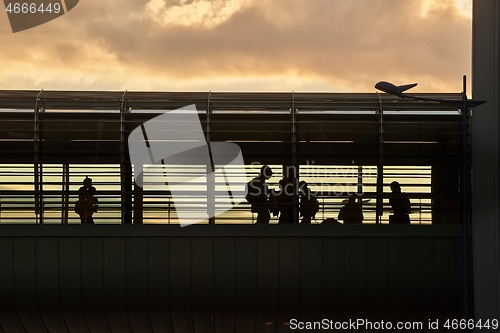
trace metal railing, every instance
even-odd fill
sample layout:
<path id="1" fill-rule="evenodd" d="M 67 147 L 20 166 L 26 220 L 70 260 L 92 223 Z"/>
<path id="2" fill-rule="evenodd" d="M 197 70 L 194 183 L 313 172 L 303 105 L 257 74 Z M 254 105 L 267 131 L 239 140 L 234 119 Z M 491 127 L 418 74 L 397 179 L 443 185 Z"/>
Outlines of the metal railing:
<path id="1" fill-rule="evenodd" d="M 0 167 L 0 197 L 2 201 L 0 223 L 79 223 L 79 217 L 72 211 L 84 176 L 92 177 L 99 196 L 99 209 L 95 216 L 95 223 L 176 223 L 175 207 L 167 189 L 161 190 L 142 189 L 135 185 L 127 149 L 127 136 L 133 129 L 161 113 L 191 104 L 197 105 L 200 123 L 207 141 L 224 141 L 238 144 L 244 157 L 249 180 L 257 174 L 260 164 L 270 164 L 277 173 L 270 183 L 274 187 L 290 166 L 298 171 L 294 177 L 314 185 L 321 203 L 321 219 L 336 218 L 342 203 L 349 193 L 361 191 L 370 202 L 363 205 L 366 223 L 386 223 L 390 208 L 387 201 L 390 181 L 399 180 L 415 208 L 410 220 L 416 223 L 458 223 L 461 119 L 457 110 L 430 102 L 401 101 L 385 95 L 370 94 L 296 93 L 196 93 L 0 91 L 0 152 L 3 163 Z M 213 223 L 251 223 L 252 219 L 248 203 L 243 202 L 227 213 L 215 218 Z M 333 169 L 349 171 L 349 175 L 328 175 Z M 457 94 L 426 94 L 435 97 L 456 98 Z M 358 168 L 371 171 L 369 175 L 357 174 Z M 344 186 L 338 192 L 329 185 Z"/>

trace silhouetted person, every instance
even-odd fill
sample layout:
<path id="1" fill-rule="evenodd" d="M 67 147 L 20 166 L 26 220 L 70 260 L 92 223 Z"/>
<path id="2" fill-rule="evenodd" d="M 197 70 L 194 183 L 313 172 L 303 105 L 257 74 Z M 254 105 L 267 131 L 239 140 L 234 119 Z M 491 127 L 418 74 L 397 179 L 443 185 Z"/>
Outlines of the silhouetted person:
<path id="1" fill-rule="evenodd" d="M 263 223 L 269 223 L 270 218 L 269 207 L 270 209 L 269 200 L 269 193 L 266 181 L 271 178 L 273 173 L 271 168 L 265 164 L 261 169 L 259 175 L 250 181 L 247 185 L 247 192 L 246 199 L 251 205 L 251 210 L 253 213 L 257 213 L 257 219 L 256 223 L 260 224 Z"/>
<path id="2" fill-rule="evenodd" d="M 312 218 L 314 218 L 316 214 L 319 210 L 319 204 L 316 196 L 312 194 L 305 181 L 301 181 L 299 184 L 299 189 L 301 193 L 299 212 L 302 218 L 301 223 L 304 224 L 310 224 Z"/>
<path id="3" fill-rule="evenodd" d="M 348 201 L 341 209 L 337 218 L 344 221 L 344 224 L 361 224 L 364 217 L 362 212 L 362 208 L 360 204 L 356 202 L 356 195 L 351 195 L 348 200 Z"/>
<path id="4" fill-rule="evenodd" d="M 98 206 L 97 204 L 98 200 L 96 196 L 95 197 L 96 189 L 92 185 L 92 179 L 86 177 L 83 181 L 83 186 L 79 188 L 78 192 L 79 194 L 79 198 L 75 205 L 75 212 L 80 215 L 81 223 L 84 224 L 93 224 L 94 222 L 92 217 L 93 213 L 97 211 Z"/>
<path id="5" fill-rule="evenodd" d="M 271 211 L 273 214 L 273 216 L 277 216 L 279 213 L 279 223 L 292 223 L 293 207 L 293 185 L 288 178 L 284 178 L 279 181 L 279 190 L 276 192 L 273 191 L 272 199 L 272 203 L 273 207 Z"/>
<path id="6" fill-rule="evenodd" d="M 401 188 L 400 184 L 396 181 L 395 181 L 390 184 L 390 186 L 392 193 L 389 202 L 392 207 L 394 215 L 389 215 L 389 224 L 410 224 L 409 215 L 411 211 L 411 204 L 409 198 L 405 194 L 401 192 Z"/>

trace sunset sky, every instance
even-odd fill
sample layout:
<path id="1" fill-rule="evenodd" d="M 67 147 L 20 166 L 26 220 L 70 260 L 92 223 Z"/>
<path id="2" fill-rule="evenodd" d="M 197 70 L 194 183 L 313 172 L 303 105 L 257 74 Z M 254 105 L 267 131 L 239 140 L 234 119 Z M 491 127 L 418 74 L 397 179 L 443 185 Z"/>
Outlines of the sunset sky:
<path id="1" fill-rule="evenodd" d="M 471 75 L 471 0 L 202 0 L 80 0 L 79 4 L 65 15 L 48 23 L 22 32 L 12 33 L 5 10 L 0 13 L 0 89 L 115 90 L 198 91 L 292 91 L 371 92 L 376 81 L 385 80 L 400 84 L 418 82 L 419 86 L 412 91 L 431 92 L 461 92 L 461 75 Z"/>

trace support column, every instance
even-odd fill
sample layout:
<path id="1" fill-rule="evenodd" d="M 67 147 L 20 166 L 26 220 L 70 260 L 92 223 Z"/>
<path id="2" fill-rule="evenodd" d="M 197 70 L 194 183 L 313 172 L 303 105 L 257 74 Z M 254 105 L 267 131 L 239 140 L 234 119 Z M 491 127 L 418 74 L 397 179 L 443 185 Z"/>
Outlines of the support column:
<path id="1" fill-rule="evenodd" d="M 41 100 L 40 95 L 42 94 L 43 89 L 37 96 L 35 104 L 34 115 L 34 175 L 35 197 L 35 206 L 36 224 L 44 224 L 44 199 L 43 192 L 43 162 L 41 157 L 42 153 L 42 141 L 41 137 L 42 133 L 42 127 L 40 119 L 40 113 L 44 111 L 43 103 Z"/>
<path id="2" fill-rule="evenodd" d="M 65 163 L 62 167 L 62 194 L 63 192 L 62 200 L 61 224 L 68 224 L 69 212 L 69 164 Z"/>
<path id="3" fill-rule="evenodd" d="M 130 125 L 127 121 L 126 113 L 129 113 L 129 109 L 125 99 L 126 91 L 122 98 L 122 102 L 120 110 L 120 144 L 121 148 L 120 155 L 121 192 L 121 202 L 122 224 L 132 224 L 132 185 L 133 181 L 132 176 L 132 168 L 129 155 L 127 138 L 130 133 Z"/>
<path id="4" fill-rule="evenodd" d="M 500 201 L 499 188 L 500 168 L 499 164 L 500 152 L 500 14 L 500 2 L 488 0 L 473 0 L 473 53 L 472 76 L 473 99 L 487 100 L 486 104 L 474 109 L 472 115 L 472 181 L 473 185 L 472 206 L 473 241 L 473 271 L 475 319 L 500 319 Z"/>
<path id="5" fill-rule="evenodd" d="M 137 184 L 137 178 L 135 182 L 134 180 L 134 185 L 133 208 L 133 223 L 136 224 L 143 224 L 143 188 Z M 135 170 L 135 175 L 139 175 L 140 170 L 144 169 L 142 165 L 133 166 L 138 169 Z M 141 173 L 140 179 L 142 180 L 143 177 Z"/>
<path id="6" fill-rule="evenodd" d="M 379 140 L 378 145 L 377 170 L 376 195 L 376 224 L 381 224 L 382 217 L 383 213 L 383 190 L 384 168 L 384 162 L 383 158 L 384 154 L 383 147 L 384 149 L 384 142 L 383 111 L 383 106 L 382 101 L 379 94 L 378 96 L 379 97 L 378 120 L 378 138 Z"/>
<path id="7" fill-rule="evenodd" d="M 297 130 L 297 110 L 295 106 L 294 96 L 294 92 L 292 92 L 291 119 L 291 158 L 292 172 L 288 172 L 287 177 L 292 183 L 294 187 L 294 195 L 292 198 L 292 217 L 291 219 L 292 223 L 299 223 L 299 205 L 298 184 L 300 176 L 299 173 L 298 145 L 299 140 Z"/>
<path id="8" fill-rule="evenodd" d="M 211 136 L 212 132 L 212 112 L 210 104 L 210 98 L 211 92 L 209 92 L 207 100 L 206 121 L 206 140 L 208 147 L 209 154 L 206 166 L 207 193 L 207 215 L 209 216 L 208 223 L 211 224 L 215 224 L 215 207 L 216 203 L 215 196 L 215 166 L 212 159 L 212 154 L 210 144 L 212 140 Z"/>

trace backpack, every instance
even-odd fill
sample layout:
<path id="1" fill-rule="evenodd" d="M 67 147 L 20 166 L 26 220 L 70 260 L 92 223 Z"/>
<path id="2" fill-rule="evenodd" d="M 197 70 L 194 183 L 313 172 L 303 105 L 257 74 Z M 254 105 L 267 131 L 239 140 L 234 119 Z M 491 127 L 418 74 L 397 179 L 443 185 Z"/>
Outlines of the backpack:
<path id="1" fill-rule="evenodd" d="M 408 197 L 404 197 L 403 201 L 404 213 L 406 214 L 410 214 L 411 212 L 411 203 L 409 198 Z"/>
<path id="2" fill-rule="evenodd" d="M 300 207 L 299 211 L 301 216 L 307 216 L 314 217 L 319 210 L 320 209 L 318 200 L 317 199 L 314 195 L 309 193 L 307 196 L 303 196 L 301 199 Z"/>
<path id="3" fill-rule="evenodd" d="M 90 216 L 95 212 L 97 212 L 98 208 L 99 207 L 95 204 L 97 203 L 97 198 L 93 197 L 84 197 L 86 198 L 81 198 L 76 201 L 74 209 L 75 213 L 82 215 L 86 214 Z"/>
<path id="4" fill-rule="evenodd" d="M 252 182 L 256 181 L 255 180 L 255 179 L 246 184 L 246 193 L 247 193 L 245 197 L 246 201 L 250 203 L 250 204 L 263 203 L 267 201 L 267 195 L 262 193 L 263 190 L 256 186 L 252 186 Z"/>
<path id="5" fill-rule="evenodd" d="M 411 212 L 411 203 L 409 198 L 403 193 L 400 194 L 392 196 L 389 202 L 392 206 L 395 215 L 410 214 Z"/>
<path id="6" fill-rule="evenodd" d="M 324 220 L 323 220 L 321 224 L 342 224 L 339 222 L 334 218 L 328 218 Z"/>

